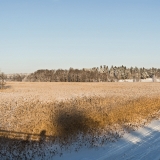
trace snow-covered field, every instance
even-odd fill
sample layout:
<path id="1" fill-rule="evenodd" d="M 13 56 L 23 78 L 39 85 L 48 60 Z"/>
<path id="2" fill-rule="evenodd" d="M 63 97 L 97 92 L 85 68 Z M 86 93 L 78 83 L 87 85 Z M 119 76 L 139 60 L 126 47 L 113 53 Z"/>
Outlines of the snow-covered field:
<path id="1" fill-rule="evenodd" d="M 73 152 L 69 153 L 68 151 L 64 152 L 62 156 L 57 156 L 53 158 L 56 160 L 160 160 L 160 120 L 154 120 L 156 121 L 152 121 L 149 125 L 139 129 L 136 131 L 132 131 L 131 133 L 127 133 L 120 139 L 116 142 L 110 143 L 100 147 L 92 148 L 83 148 L 81 149 L 77 152 Z"/>
<path id="2" fill-rule="evenodd" d="M 151 78 L 148 78 L 144 79 L 140 79 L 140 82 L 151 82 L 155 81 Z M 118 82 L 134 82 L 134 80 L 132 79 L 127 79 L 123 80 L 119 80 Z M 160 79 L 156 79 L 155 82 L 160 82 Z"/>

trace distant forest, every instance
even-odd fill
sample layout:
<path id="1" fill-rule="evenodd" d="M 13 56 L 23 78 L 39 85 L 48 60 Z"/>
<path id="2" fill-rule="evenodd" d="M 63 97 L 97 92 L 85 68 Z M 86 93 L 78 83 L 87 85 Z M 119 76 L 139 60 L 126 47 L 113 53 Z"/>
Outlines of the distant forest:
<path id="1" fill-rule="evenodd" d="M 128 68 L 127 67 L 122 65 L 123 66 L 118 67 L 114 66 L 109 67 L 104 65 L 105 66 L 96 67 L 89 69 L 85 68 L 81 69 L 75 69 L 71 68 L 68 70 L 61 69 L 55 70 L 44 70 L 42 69 L 28 75 L 26 74 L 17 74 L 7 75 L 7 81 L 19 81 L 38 82 L 117 82 L 118 80 L 133 79 L 133 81 L 138 82 L 140 79 L 153 78 L 153 77 L 160 78 L 160 69 L 154 68 L 148 68 L 150 69 L 134 67 Z"/>

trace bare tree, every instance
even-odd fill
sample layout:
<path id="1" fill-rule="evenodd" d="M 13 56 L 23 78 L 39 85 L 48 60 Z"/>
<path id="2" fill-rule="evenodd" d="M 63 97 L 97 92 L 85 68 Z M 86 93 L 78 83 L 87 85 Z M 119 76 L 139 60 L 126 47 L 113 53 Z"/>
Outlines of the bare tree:
<path id="1" fill-rule="evenodd" d="M 6 84 L 5 78 L 6 80 L 6 75 L 4 73 L 0 73 L 0 89 L 3 89 L 5 84 Z"/>

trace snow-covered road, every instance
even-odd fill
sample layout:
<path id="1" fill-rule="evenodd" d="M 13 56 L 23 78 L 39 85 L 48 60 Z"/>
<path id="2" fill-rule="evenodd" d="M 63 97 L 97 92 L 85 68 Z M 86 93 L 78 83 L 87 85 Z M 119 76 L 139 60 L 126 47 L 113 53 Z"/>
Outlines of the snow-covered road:
<path id="1" fill-rule="evenodd" d="M 95 148 L 83 148 L 81 149 L 77 152 L 73 152 L 69 153 L 67 150 L 61 157 L 57 156 L 53 158 L 56 160 L 160 160 L 160 120 L 151 121 L 153 122 L 149 124 L 149 125 L 139 129 L 139 130 L 131 132 L 132 133 L 127 133 L 120 139 L 116 142 L 107 144 L 107 145 Z"/>

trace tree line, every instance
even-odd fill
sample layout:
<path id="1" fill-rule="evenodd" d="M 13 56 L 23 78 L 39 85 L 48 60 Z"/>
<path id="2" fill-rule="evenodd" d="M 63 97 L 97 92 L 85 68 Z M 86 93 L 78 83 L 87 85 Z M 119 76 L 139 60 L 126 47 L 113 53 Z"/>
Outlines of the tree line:
<path id="1" fill-rule="evenodd" d="M 104 65 L 105 66 L 96 67 L 89 69 L 85 68 L 81 69 L 77 69 L 71 68 L 68 70 L 61 69 L 55 70 L 47 70 L 49 69 L 43 70 L 38 70 L 35 72 L 30 74 L 30 75 L 23 77 L 17 75 L 17 80 L 21 81 L 21 80 L 33 82 L 115 82 L 122 79 L 122 80 L 129 79 L 133 79 L 133 81 L 138 81 L 141 79 L 151 78 L 155 77 L 159 78 L 160 76 L 160 69 L 154 68 L 148 68 L 150 69 L 134 67 L 126 68 L 128 67 L 121 65 L 123 66 L 118 67 L 114 66 L 109 67 Z"/>

